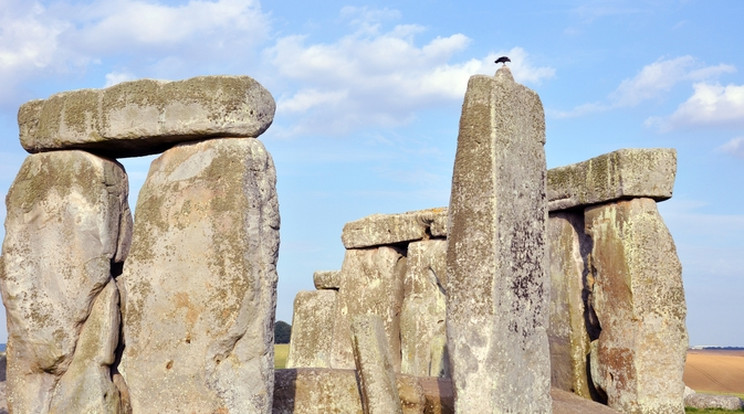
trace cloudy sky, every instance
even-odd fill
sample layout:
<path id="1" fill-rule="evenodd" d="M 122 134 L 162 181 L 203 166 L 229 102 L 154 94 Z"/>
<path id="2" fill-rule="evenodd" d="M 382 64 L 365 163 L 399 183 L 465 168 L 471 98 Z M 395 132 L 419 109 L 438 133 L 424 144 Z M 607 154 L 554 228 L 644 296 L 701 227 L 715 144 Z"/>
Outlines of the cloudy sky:
<path id="1" fill-rule="evenodd" d="M 0 0 L 0 193 L 4 197 L 26 155 L 19 144 L 16 117 L 19 104 L 65 90 L 106 87 L 122 81 L 145 78 L 177 80 L 205 74 L 243 74 L 253 76 L 275 95 L 277 110 L 273 126 L 260 138 L 275 158 L 282 221 L 277 319 L 291 321 L 293 297 L 298 290 L 313 288 L 313 271 L 340 269 L 344 251 L 339 237 L 344 223 L 375 213 L 393 213 L 447 205 L 461 104 L 469 75 L 495 73 L 494 58 L 508 54 L 515 79 L 539 93 L 546 111 L 548 167 L 555 167 L 580 161 L 623 147 L 672 147 L 678 150 L 678 174 L 673 198 L 659 207 L 676 241 L 683 267 L 691 344 L 744 345 L 744 184 L 744 28 L 744 3 L 738 0 L 560 1 L 483 1 L 425 0 L 416 2 L 259 0 L 168 1 L 162 0 Z M 132 207 L 152 157 L 123 160 L 130 176 Z M 3 317 L 0 342 L 6 338 Z"/>

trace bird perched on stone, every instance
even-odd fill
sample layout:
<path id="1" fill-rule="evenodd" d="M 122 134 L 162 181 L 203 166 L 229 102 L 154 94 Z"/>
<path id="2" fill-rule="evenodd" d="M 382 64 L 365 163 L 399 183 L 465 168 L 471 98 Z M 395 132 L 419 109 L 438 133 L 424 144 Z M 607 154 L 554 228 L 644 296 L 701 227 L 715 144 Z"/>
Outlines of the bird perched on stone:
<path id="1" fill-rule="evenodd" d="M 507 62 L 511 62 L 511 60 L 506 56 L 502 56 L 495 60 L 495 63 L 502 63 L 504 66 L 506 63 Z"/>

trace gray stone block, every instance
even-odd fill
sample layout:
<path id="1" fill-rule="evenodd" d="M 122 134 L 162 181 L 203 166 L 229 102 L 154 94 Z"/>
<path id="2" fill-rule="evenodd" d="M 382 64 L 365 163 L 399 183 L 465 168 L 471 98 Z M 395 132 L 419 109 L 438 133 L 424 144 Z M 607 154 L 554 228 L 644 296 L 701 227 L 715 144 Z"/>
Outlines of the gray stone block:
<path id="1" fill-rule="evenodd" d="M 246 76 L 203 76 L 180 81 L 168 82 L 145 79 L 118 84 L 105 89 L 88 89 L 58 93 L 44 100 L 33 100 L 21 106 L 18 116 L 21 146 L 31 153 L 63 149 L 85 149 L 115 158 L 147 155 L 161 152 L 180 142 L 203 140 L 210 137 L 259 137 L 273 122 L 275 103 L 270 93 L 254 79 Z"/>
<path id="2" fill-rule="evenodd" d="M 578 206 L 586 206 L 625 198 L 646 197 L 659 201 L 671 198 L 676 174 L 676 153 L 674 149 L 663 148 L 659 149 L 622 149 L 574 164 L 549 170 L 547 177 L 547 189 L 548 207 L 550 211 L 560 210 Z"/>
<path id="3" fill-rule="evenodd" d="M 544 150 L 545 136 L 544 112 L 538 94 L 514 82 L 508 67 L 502 67 L 494 76 L 476 75 L 470 78 L 463 105 L 452 183 L 449 214 L 449 232 L 447 256 L 447 336 L 456 400 L 456 412 L 516 412 L 551 413 L 550 382 L 550 360 L 547 334 L 549 281 L 547 271 L 545 239 L 547 215 L 545 192 L 546 163 Z"/>

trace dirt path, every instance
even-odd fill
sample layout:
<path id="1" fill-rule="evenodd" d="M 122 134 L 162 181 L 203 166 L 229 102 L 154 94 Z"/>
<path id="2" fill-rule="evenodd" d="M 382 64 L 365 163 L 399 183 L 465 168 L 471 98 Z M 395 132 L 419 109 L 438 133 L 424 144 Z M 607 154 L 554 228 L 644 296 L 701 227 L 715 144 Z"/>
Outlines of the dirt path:
<path id="1" fill-rule="evenodd" d="M 684 384 L 697 391 L 704 391 L 726 393 L 735 393 L 744 394 L 744 351 L 712 350 L 689 350 L 687 356 L 684 375 Z"/>

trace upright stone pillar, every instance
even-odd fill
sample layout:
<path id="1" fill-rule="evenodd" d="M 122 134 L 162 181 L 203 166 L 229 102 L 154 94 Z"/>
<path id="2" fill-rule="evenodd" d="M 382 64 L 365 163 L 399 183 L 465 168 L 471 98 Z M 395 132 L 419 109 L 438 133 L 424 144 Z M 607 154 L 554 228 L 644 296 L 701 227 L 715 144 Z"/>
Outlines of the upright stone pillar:
<path id="1" fill-rule="evenodd" d="M 291 339 L 285 368 L 311 367 L 326 368 L 330 367 L 333 339 L 333 330 L 337 305 L 337 290 L 326 289 L 328 290 L 302 291 L 298 292 L 294 301 L 294 307 Z"/>
<path id="2" fill-rule="evenodd" d="M 445 323 L 446 315 L 446 257 L 447 241 L 442 238 L 409 243 L 407 258 L 408 265 L 403 284 L 404 288 L 403 303 L 400 316 L 401 332 L 401 373 L 422 377 L 429 376 L 442 377 L 449 376 L 449 361 L 447 356 Z"/>
<path id="3" fill-rule="evenodd" d="M 607 394 L 609 406 L 625 413 L 684 413 L 683 399 L 684 385 L 682 379 L 688 342 L 685 324 L 686 308 L 681 275 L 681 267 L 672 238 L 657 210 L 655 201 L 649 198 L 637 198 L 591 207 L 585 210 L 586 230 L 593 240 L 592 263 L 596 270 L 593 296 L 595 310 L 602 330 L 598 338 L 595 359 L 599 365 L 592 368 L 593 380 L 601 386 Z"/>
<path id="4" fill-rule="evenodd" d="M 527 412 L 534 413 L 551 413 L 550 380 L 550 359 L 546 329 L 549 284 L 546 269 L 545 237 L 547 214 L 546 195 L 545 126 L 542 105 L 537 94 L 514 81 L 507 67 L 498 70 L 495 76 L 476 75 L 470 78 L 463 105 L 452 184 L 447 261 L 448 294 L 447 303 L 447 335 L 456 400 L 456 412 L 467 413 Z"/>
<path id="5" fill-rule="evenodd" d="M 595 339 L 599 331 L 598 327 L 593 324 L 593 311 L 586 306 L 590 291 L 589 256 L 591 249 L 591 241 L 584 233 L 583 212 L 558 211 L 550 213 L 548 224 L 548 240 L 550 284 L 550 297 L 548 334 L 551 354 L 551 381 L 552 387 L 572 392 L 586 398 L 591 398 L 586 361 L 591 339 Z"/>
<path id="6" fill-rule="evenodd" d="M 118 394 L 110 377 L 119 330 L 116 291 L 112 281 L 128 251 L 131 232 L 131 216 L 127 203 L 128 188 L 126 174 L 120 164 L 82 151 L 57 151 L 31 155 L 25 160 L 7 196 L 6 236 L 3 245 L 0 284 L 8 321 L 7 368 L 7 394 L 10 411 L 18 413 L 80 412 L 118 412 Z"/>
<path id="7" fill-rule="evenodd" d="M 118 281 L 122 294 L 123 335 L 124 349 L 119 369 L 128 388 L 132 410 L 136 413 L 271 413 L 273 391 L 273 326 L 276 302 L 276 265 L 279 241 L 279 218 L 273 161 L 261 142 L 253 138 L 227 138 L 180 145 L 167 151 L 153 162 L 138 199 L 132 252 Z"/>
<path id="8" fill-rule="evenodd" d="M 380 316 L 382 320 L 396 372 L 400 371 L 400 315 L 403 297 L 402 282 L 406 267 L 406 258 L 396 249 L 389 246 L 382 246 L 377 248 L 347 249 L 341 270 L 336 320 L 334 327 L 333 351 L 331 363 L 333 368 L 349 369 L 355 367 L 352 353 L 350 324 L 354 316 L 372 314 Z"/>

